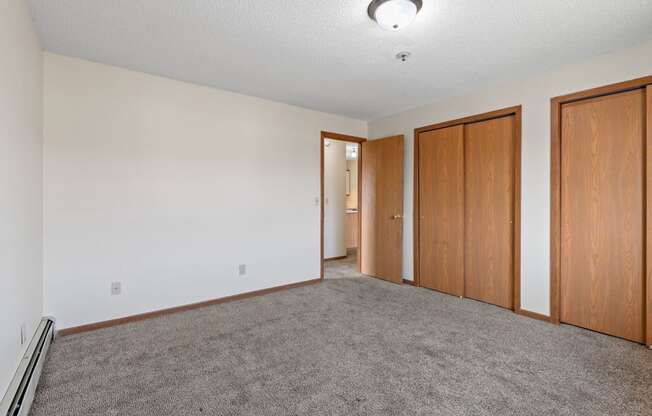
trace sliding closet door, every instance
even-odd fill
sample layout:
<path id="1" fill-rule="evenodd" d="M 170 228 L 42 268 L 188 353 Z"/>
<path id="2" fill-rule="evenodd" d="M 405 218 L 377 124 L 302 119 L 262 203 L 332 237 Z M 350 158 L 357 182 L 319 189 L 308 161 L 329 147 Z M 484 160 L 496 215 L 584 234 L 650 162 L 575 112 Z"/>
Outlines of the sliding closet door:
<path id="1" fill-rule="evenodd" d="M 645 166 L 645 90 L 636 90 L 562 105 L 561 116 L 561 321 L 638 342 L 644 342 L 644 302 L 645 234 L 644 230 Z"/>
<path id="2" fill-rule="evenodd" d="M 419 134 L 419 193 L 420 215 L 419 248 L 420 252 L 419 273 L 421 286 L 462 297 L 464 288 L 464 127 L 459 125 L 451 127 L 434 130 Z"/>
<path id="3" fill-rule="evenodd" d="M 513 295 L 514 273 L 513 269 L 514 177 L 514 132 L 515 120 L 514 116 L 500 118 L 465 125 L 465 296 L 474 299 L 511 309 L 514 305 Z"/>

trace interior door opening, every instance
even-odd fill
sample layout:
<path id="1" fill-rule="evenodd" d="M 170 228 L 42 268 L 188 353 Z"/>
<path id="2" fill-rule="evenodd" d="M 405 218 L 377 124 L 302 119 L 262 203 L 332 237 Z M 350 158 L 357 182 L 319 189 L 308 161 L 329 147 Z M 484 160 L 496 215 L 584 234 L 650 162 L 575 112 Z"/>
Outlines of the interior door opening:
<path id="1" fill-rule="evenodd" d="M 403 175 L 403 136 L 395 136 L 368 141 L 366 139 L 322 131 L 321 140 L 321 278 L 367 275 L 396 283 L 402 283 Z"/>
<path id="2" fill-rule="evenodd" d="M 323 199 L 324 207 L 324 233 L 323 237 L 325 269 L 325 278 L 349 277 L 359 272 L 358 262 L 359 230 L 359 194 L 358 190 L 360 143 L 350 142 L 326 138 L 323 145 L 324 163 L 324 195 Z"/>
<path id="3" fill-rule="evenodd" d="M 360 242 L 361 188 L 360 183 L 360 169 L 362 152 L 361 145 L 367 139 L 326 132 L 322 132 L 321 139 L 321 261 L 321 278 L 348 277 L 356 275 L 360 272 L 360 258 L 359 254 Z"/>

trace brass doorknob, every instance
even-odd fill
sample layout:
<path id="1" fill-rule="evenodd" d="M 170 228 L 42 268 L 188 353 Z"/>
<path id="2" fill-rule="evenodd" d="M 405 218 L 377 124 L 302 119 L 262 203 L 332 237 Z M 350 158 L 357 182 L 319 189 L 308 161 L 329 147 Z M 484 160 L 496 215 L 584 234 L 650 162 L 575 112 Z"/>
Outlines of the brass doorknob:
<path id="1" fill-rule="evenodd" d="M 399 215 L 394 215 L 390 218 L 394 220 L 398 219 L 402 219 L 403 217 L 402 215 L 398 214 Z"/>

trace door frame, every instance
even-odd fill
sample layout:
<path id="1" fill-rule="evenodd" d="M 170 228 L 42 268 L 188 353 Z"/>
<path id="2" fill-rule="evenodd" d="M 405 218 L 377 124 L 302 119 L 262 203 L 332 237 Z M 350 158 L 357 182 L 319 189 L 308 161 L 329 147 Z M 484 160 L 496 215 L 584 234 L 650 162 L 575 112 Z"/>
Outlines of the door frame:
<path id="1" fill-rule="evenodd" d="M 325 210 L 324 197 L 324 173 L 325 168 L 324 161 L 324 150 L 325 140 L 328 139 L 355 143 L 359 143 L 358 154 L 358 189 L 357 193 L 358 203 L 358 249 L 357 264 L 358 270 L 360 270 L 361 260 L 361 252 L 360 248 L 362 244 L 361 234 L 360 236 L 362 210 L 361 203 L 361 177 L 360 173 L 361 169 L 362 154 L 362 143 L 368 140 L 365 138 L 335 133 L 327 131 L 321 131 L 320 138 L 320 279 L 324 279 L 324 225 Z"/>
<path id="2" fill-rule="evenodd" d="M 627 81 L 594 88 L 552 98 L 551 103 L 551 181 L 550 256 L 550 321 L 555 324 L 560 324 L 561 320 L 561 132 L 561 115 L 562 105 L 578 101 L 640 89 L 647 88 L 646 99 L 646 137 L 644 161 L 644 177 L 645 183 L 644 204 L 646 236 L 644 243 L 645 258 L 644 263 L 645 276 L 644 281 L 644 303 L 645 333 L 646 345 L 652 346 L 652 171 L 652 75 Z"/>
<path id="3" fill-rule="evenodd" d="M 484 113 L 438 123 L 414 129 L 414 164 L 413 203 L 413 261 L 415 285 L 421 287 L 419 268 L 420 240 L 419 238 L 420 224 L 419 185 L 419 137 L 421 133 L 453 126 L 485 121 L 514 115 L 514 173 L 513 216 L 514 220 L 513 227 L 513 296 L 514 312 L 534 318 L 547 320 L 547 318 L 535 313 L 521 309 L 520 293 L 521 281 L 521 163 L 522 106 L 518 105 Z"/>

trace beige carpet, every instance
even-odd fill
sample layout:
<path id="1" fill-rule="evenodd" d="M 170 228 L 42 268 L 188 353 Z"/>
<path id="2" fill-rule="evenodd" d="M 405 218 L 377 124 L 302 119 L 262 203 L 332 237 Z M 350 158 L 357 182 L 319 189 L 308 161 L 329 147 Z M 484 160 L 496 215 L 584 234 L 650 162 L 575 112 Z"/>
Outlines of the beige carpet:
<path id="1" fill-rule="evenodd" d="M 435 415 L 652 415 L 652 353 L 643 346 L 569 326 L 557 326 L 515 315 L 510 311 L 405 285 L 396 285 L 365 277 L 330 279 L 323 283 L 246 300 L 58 339 L 51 348 L 33 407 L 32 416 L 87 415 Z"/>

